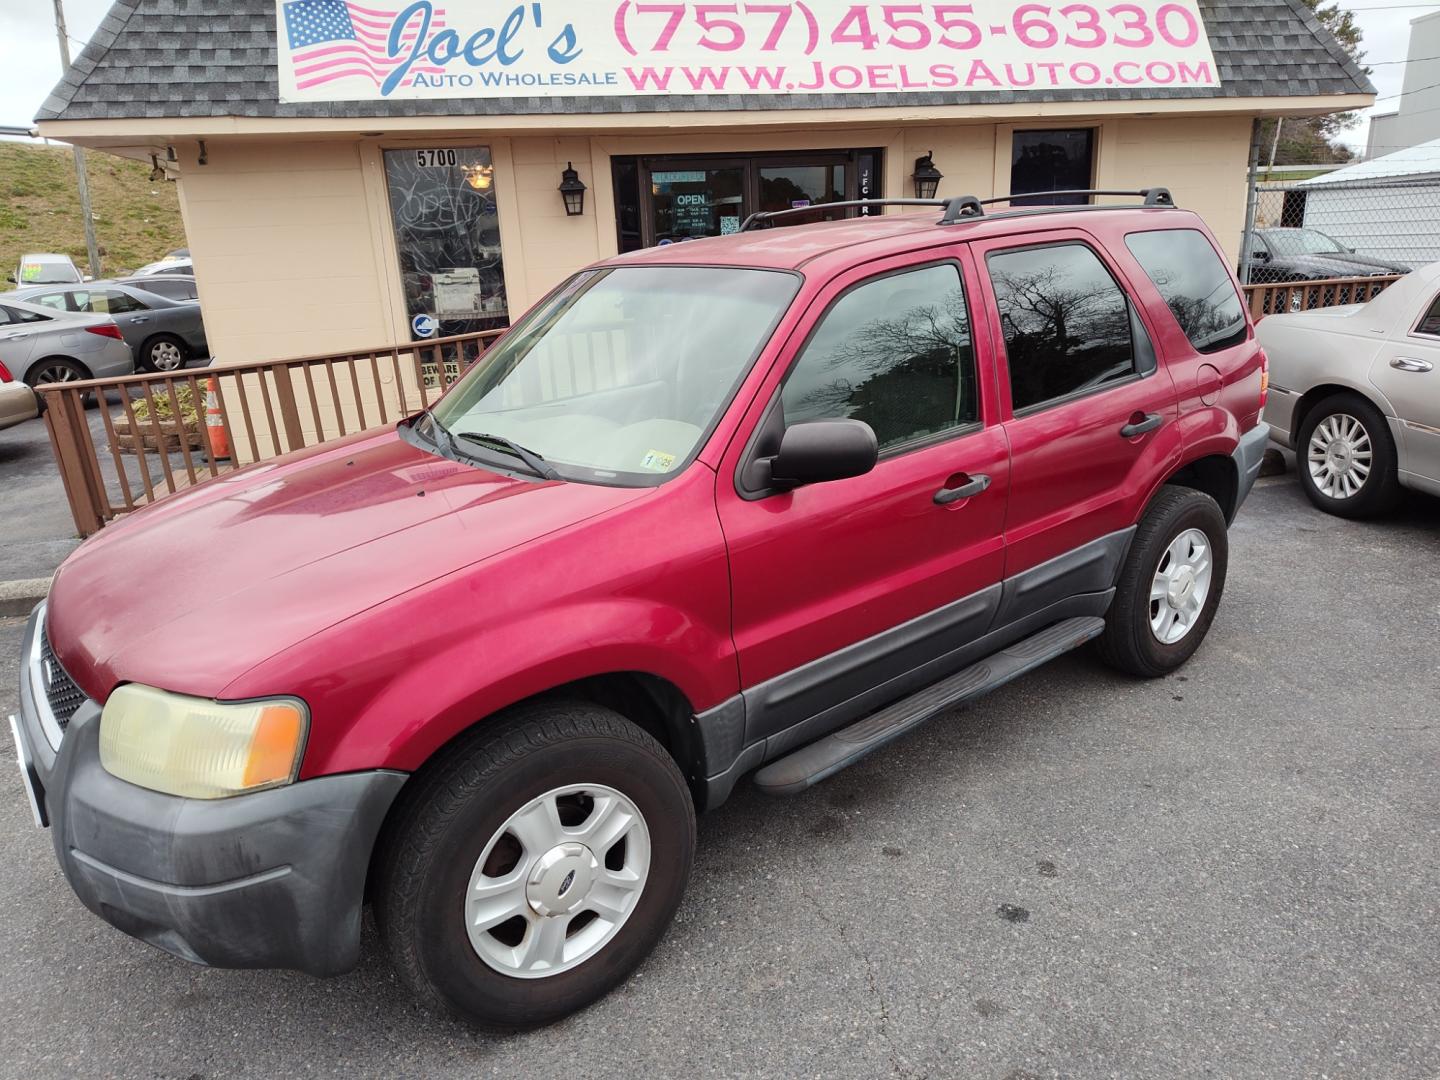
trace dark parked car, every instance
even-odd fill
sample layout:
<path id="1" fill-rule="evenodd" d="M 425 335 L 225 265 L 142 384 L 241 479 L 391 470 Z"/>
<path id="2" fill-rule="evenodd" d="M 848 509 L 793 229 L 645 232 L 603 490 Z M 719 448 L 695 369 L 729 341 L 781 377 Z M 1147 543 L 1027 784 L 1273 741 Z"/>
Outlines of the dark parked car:
<path id="1" fill-rule="evenodd" d="M 144 277 L 125 277 L 115 279 L 115 283 L 139 289 L 173 300 L 198 301 L 198 286 L 195 276 L 163 274 Z"/>
<path id="2" fill-rule="evenodd" d="M 8 294 L 11 298 L 58 310 L 107 314 L 113 318 L 134 353 L 136 367 L 141 370 L 170 371 L 180 369 L 189 359 L 208 357 L 209 353 L 199 305 L 189 300 L 175 300 L 136 286 L 109 281 L 81 285 L 23 289 Z"/>
<path id="3" fill-rule="evenodd" d="M 19 713 L 12 721 L 31 809 L 83 904 L 119 929 L 193 962 L 338 974 L 356 965 L 367 898 L 398 978 L 425 1002 L 502 1031 L 556 1020 L 618 985 L 657 944 L 680 903 L 696 851 L 696 812 L 719 805 L 744 776 L 772 795 L 796 794 L 959 705 L 1093 639 L 1104 661 L 1137 677 L 1164 677 L 1185 663 L 1206 638 L 1227 581 L 1227 528 L 1251 489 L 1265 449 L 1266 364 L 1235 281 L 1200 219 L 1152 189 L 1144 206 L 987 211 L 972 197 L 916 213 L 754 231 L 634 252 L 588 267 L 557 287 L 425 413 L 199 485 L 111 524 L 67 559 L 25 630 Z M 603 334 L 611 378 L 592 379 L 593 341 Z"/>
<path id="4" fill-rule="evenodd" d="M 1355 253 L 1354 249 L 1318 230 L 1306 228 L 1269 228 L 1252 232 L 1247 255 L 1251 283 L 1257 284 L 1338 278 L 1404 274 L 1413 269 L 1409 265 Z"/>

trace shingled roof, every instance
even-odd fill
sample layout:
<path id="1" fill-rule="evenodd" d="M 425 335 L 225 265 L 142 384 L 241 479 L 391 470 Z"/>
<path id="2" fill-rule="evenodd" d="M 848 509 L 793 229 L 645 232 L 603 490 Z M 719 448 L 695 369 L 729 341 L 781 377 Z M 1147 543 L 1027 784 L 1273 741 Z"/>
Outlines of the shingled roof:
<path id="1" fill-rule="evenodd" d="M 118 0 L 66 75 L 42 106 L 37 120 L 216 117 L 394 117 L 448 115 L 609 113 L 831 108 L 1188 98 L 1316 97 L 1375 93 L 1370 81 L 1299 0 L 1199 0 L 1219 72 L 1220 87 L 1131 90 L 1103 88 L 1038 91 L 994 91 L 752 96 L 714 95 L 659 95 L 651 97 L 534 97 L 281 104 L 278 99 L 274 0 Z"/>

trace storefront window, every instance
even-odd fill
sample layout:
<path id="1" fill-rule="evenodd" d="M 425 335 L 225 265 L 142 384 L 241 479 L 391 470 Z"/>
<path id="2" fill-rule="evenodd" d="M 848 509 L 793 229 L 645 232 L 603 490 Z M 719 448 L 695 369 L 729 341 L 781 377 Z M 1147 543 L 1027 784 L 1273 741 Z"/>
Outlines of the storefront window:
<path id="1" fill-rule="evenodd" d="M 782 210 L 845 200 L 845 167 L 840 165 L 799 165 L 766 167 L 759 168 L 759 209 L 763 211 Z M 842 216 L 842 210 L 829 213 L 817 213 L 808 221 L 827 220 Z"/>
<path id="2" fill-rule="evenodd" d="M 1016 131 L 1013 136 L 1010 193 L 1014 195 L 1031 192 L 1048 192 L 1089 189 L 1093 186 L 1094 164 L 1094 130 L 1087 129 Z M 1045 196 L 1012 200 L 1012 205 L 1088 204 L 1087 196 Z"/>
<path id="3" fill-rule="evenodd" d="M 487 147 L 385 150 L 384 161 L 411 336 L 417 340 L 505 327 L 509 323 L 491 154 Z"/>
<path id="4" fill-rule="evenodd" d="M 743 213 L 745 170 L 743 166 L 725 166 L 716 168 L 660 169 L 650 173 L 655 242 L 661 244 L 697 238 L 738 232 Z"/>
<path id="5" fill-rule="evenodd" d="M 758 211 L 790 210 L 842 201 L 882 197 L 880 174 L 881 152 L 875 149 L 735 155 L 714 155 L 677 157 L 616 157 L 612 161 L 619 250 L 624 251 L 737 232 L 747 216 Z M 805 224 L 857 214 L 851 208 L 798 216 L 778 221 L 776 225 Z"/>

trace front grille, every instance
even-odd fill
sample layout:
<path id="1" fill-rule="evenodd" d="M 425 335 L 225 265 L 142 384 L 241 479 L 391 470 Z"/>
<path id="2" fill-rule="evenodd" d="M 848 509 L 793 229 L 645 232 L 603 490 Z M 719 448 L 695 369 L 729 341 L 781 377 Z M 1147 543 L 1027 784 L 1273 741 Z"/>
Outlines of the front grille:
<path id="1" fill-rule="evenodd" d="M 59 728 L 63 731 L 79 707 L 86 701 L 86 697 L 57 659 L 50 644 L 46 630 L 42 625 L 40 643 L 40 676 L 50 709 Z"/>

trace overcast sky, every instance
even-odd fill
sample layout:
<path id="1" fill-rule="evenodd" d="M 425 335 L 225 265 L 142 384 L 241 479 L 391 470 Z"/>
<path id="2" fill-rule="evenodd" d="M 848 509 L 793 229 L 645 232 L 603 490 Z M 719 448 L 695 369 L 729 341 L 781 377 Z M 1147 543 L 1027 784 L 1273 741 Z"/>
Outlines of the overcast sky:
<path id="1" fill-rule="evenodd" d="M 61 74 L 51 0 L 0 0 L 0 125 L 27 126 Z M 1364 33 L 1365 61 L 1373 67 L 1372 79 L 1381 97 L 1374 110 L 1389 111 L 1397 106 L 1403 69 L 1410 19 L 1440 9 L 1440 2 L 1432 4 L 1409 3 L 1387 4 L 1380 0 L 1343 0 L 1343 6 L 1355 11 Z M 110 4 L 110 0 L 64 0 L 73 54 L 91 36 Z M 1363 123 L 1348 133 L 1345 140 L 1360 149 L 1365 145 L 1365 127 Z M 134 78 L 143 79 L 146 73 L 137 71 Z"/>

